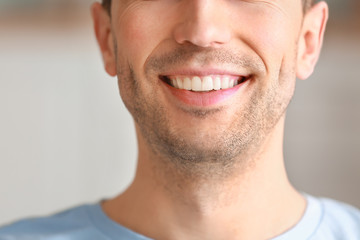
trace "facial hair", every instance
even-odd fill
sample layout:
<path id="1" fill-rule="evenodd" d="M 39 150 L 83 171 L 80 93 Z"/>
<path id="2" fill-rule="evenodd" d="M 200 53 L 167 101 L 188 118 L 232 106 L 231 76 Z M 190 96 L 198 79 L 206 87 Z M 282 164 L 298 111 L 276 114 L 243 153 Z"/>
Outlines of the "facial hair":
<path id="1" fill-rule="evenodd" d="M 252 157 L 259 149 L 269 133 L 283 115 L 292 97 L 295 86 L 294 61 L 283 61 L 279 73 L 267 79 L 267 84 L 258 84 L 244 106 L 236 111 L 226 124 L 214 124 L 214 131 L 209 132 L 193 129 L 193 135 L 186 134 L 180 129 L 176 129 L 165 105 L 150 91 L 146 92 L 144 86 L 145 82 L 155 88 L 158 81 L 158 74 L 165 71 L 173 66 L 183 66 L 189 61 L 196 62 L 200 67 L 209 64 L 227 64 L 239 69 L 246 69 L 252 72 L 251 82 L 266 81 L 260 77 L 265 75 L 266 70 L 265 65 L 259 57 L 245 56 L 234 51 L 218 50 L 208 50 L 194 46 L 181 46 L 165 54 L 150 56 L 145 64 L 144 74 L 135 71 L 134 67 L 126 61 L 126 57 L 117 52 L 117 67 L 120 92 L 126 106 L 132 115 L 143 137 L 154 153 L 166 164 L 170 164 L 185 176 L 194 176 L 206 178 L 223 177 L 230 175 L 235 166 L 240 166 L 244 169 L 252 164 Z M 209 119 L 227 110 L 222 107 L 218 107 L 205 110 L 193 109 L 187 109 L 187 114 L 200 121 Z"/>

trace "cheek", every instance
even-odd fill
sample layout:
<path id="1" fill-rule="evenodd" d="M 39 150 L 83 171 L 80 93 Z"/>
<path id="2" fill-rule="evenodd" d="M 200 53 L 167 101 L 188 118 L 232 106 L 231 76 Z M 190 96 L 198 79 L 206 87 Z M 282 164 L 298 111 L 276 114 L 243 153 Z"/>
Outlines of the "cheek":
<path id="1" fill-rule="evenodd" d="M 246 40 L 248 44 L 262 59 L 268 71 L 275 67 L 279 68 L 284 58 L 288 55 L 293 55 L 296 48 L 296 38 L 297 34 L 296 29 L 296 19 L 287 17 L 284 13 L 267 10 L 260 11 L 256 9 L 250 9 L 249 11 L 240 17 L 239 21 L 244 23 L 241 28 L 237 27 L 242 35 L 242 37 Z"/>
<path id="2" fill-rule="evenodd" d="M 260 41 L 258 45 L 259 49 L 259 52 L 263 53 L 265 63 L 269 69 L 272 64 L 279 66 L 281 63 L 283 58 L 294 48 L 295 41 L 293 39 L 288 27 L 284 24 L 276 22 L 272 23 L 263 24 L 262 27 L 258 28 L 254 31 L 255 36 L 254 41 Z M 276 24 L 275 28 L 273 24 Z"/>
<path id="3" fill-rule="evenodd" d="M 148 32 L 148 28 L 146 24 L 141 17 L 133 16 L 135 17 L 129 16 L 129 19 L 123 19 L 124 22 L 120 25 L 119 32 L 117 35 L 118 53 L 123 56 L 126 56 L 127 60 L 131 63 L 137 59 L 142 59 L 144 54 L 146 54 L 148 45 L 151 40 L 150 39 L 151 34 Z"/>
<path id="4" fill-rule="evenodd" d="M 135 109 L 139 108 L 134 101 L 135 98 L 140 101 L 146 99 L 152 99 L 149 97 L 152 92 L 152 86 L 149 81 L 144 81 L 144 65 L 151 54 L 161 42 L 163 38 L 163 32 L 155 22 L 158 21 L 153 17 L 146 14 L 152 11 L 145 11 L 146 8 L 142 8 L 126 12 L 117 21 L 116 33 L 118 64 L 118 70 L 121 69 L 121 77 L 119 77 L 119 86 L 121 96 L 130 112 L 134 113 Z M 141 80 L 142 84 L 138 84 Z"/>
<path id="5" fill-rule="evenodd" d="M 118 53 L 126 58 L 126 61 L 130 64 L 135 68 L 142 68 L 147 59 L 151 54 L 157 47 L 164 38 L 166 33 L 164 28 L 160 28 L 158 19 L 154 13 L 150 15 L 146 13 L 150 12 L 152 11 L 138 10 L 126 14 L 126 16 L 122 17 L 121 22 L 118 26 L 117 40 L 118 48 Z"/>

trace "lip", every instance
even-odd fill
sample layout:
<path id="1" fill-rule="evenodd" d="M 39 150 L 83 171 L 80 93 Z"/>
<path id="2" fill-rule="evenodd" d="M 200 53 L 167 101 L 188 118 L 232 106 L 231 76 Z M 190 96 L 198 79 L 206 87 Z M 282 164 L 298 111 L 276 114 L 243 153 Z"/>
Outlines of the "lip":
<path id="1" fill-rule="evenodd" d="M 176 88 L 171 86 L 160 79 L 159 79 L 166 92 L 167 92 L 176 99 L 185 104 L 189 106 L 200 107 L 208 107 L 216 105 L 221 103 L 225 101 L 233 96 L 248 83 L 252 79 L 247 79 L 247 80 L 237 85 L 232 88 L 219 90 L 214 90 L 207 92 L 197 92 L 186 90 Z M 215 74 L 212 71 L 211 74 Z M 176 73 L 171 73 L 174 74 Z M 204 75 L 199 75 L 202 76 Z"/>
<path id="2" fill-rule="evenodd" d="M 244 77 L 250 74 L 246 73 L 243 72 L 241 73 L 234 71 L 224 69 L 220 69 L 208 67 L 209 68 L 195 69 L 190 68 L 188 69 L 180 69 L 174 70 L 170 72 L 165 72 L 160 74 L 160 76 L 174 76 L 179 75 L 186 76 L 184 75 L 193 76 L 199 76 L 199 77 L 211 75 L 224 75 L 233 76 Z"/>

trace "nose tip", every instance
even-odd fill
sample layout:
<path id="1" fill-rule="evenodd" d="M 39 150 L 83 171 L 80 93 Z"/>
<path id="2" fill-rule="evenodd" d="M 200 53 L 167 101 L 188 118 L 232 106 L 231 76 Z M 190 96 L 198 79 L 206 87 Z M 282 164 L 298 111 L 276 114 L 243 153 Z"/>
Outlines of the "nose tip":
<path id="1" fill-rule="evenodd" d="M 190 43 L 197 46 L 202 47 L 218 47 L 230 41 L 231 36 L 229 31 L 227 31 L 225 26 L 215 26 L 211 23 L 202 23 L 202 24 L 194 22 L 188 22 L 183 24 L 175 30 L 174 35 L 175 40 L 180 44 Z"/>
<path id="2" fill-rule="evenodd" d="M 194 4 L 193 6 L 186 9 L 186 13 L 179 19 L 181 19 L 180 23 L 176 26 L 173 34 L 176 42 L 180 44 L 190 43 L 197 46 L 202 47 L 219 47 L 226 43 L 230 41 L 231 37 L 231 33 L 229 25 L 227 22 L 226 14 L 222 13 L 221 14 L 217 11 L 216 6 L 209 6 L 209 4 L 197 5 Z M 192 1 L 196 3 L 196 0 Z"/>

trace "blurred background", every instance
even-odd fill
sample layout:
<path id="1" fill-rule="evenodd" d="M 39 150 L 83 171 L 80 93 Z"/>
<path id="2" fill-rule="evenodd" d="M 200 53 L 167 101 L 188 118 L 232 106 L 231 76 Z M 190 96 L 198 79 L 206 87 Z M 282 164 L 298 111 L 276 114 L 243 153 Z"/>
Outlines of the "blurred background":
<path id="1" fill-rule="evenodd" d="M 108 77 L 105 73 L 93 33 L 89 10 L 92 0 L 0 0 L 0 225 L 25 217 L 50 214 L 83 203 L 90 203 L 114 196 L 126 188 L 134 174 L 137 148 L 132 119 L 119 98 L 116 79 Z M 297 90 L 288 112 L 285 141 L 285 157 L 290 179 L 299 190 L 318 196 L 331 197 L 360 207 L 360 16 L 360 0 L 329 0 L 331 17 L 326 35 L 323 52 L 314 75 L 306 81 L 298 81 Z"/>

